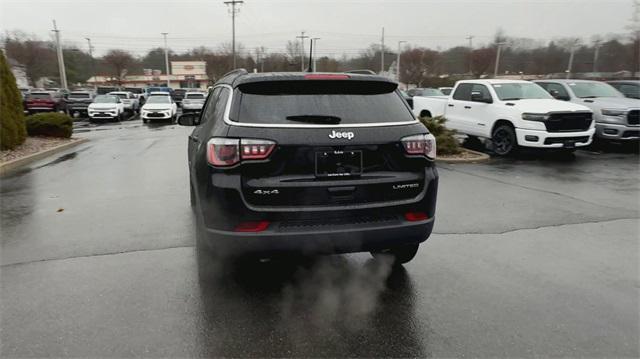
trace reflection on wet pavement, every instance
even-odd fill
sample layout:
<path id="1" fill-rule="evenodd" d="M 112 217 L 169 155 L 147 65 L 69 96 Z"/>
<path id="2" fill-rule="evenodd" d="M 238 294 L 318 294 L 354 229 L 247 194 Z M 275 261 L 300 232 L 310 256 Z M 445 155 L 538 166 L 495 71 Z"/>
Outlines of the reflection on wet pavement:
<path id="1" fill-rule="evenodd" d="M 198 265 L 200 276 L 200 292 L 205 314 L 200 346 L 202 355 L 237 356 L 300 356 L 312 353 L 316 356 L 425 356 L 413 319 L 415 295 L 411 279 L 403 267 L 392 268 L 390 261 L 383 259 L 369 260 L 363 263 L 355 262 L 343 256 L 304 258 L 223 265 L 216 264 L 208 253 L 198 252 Z"/>

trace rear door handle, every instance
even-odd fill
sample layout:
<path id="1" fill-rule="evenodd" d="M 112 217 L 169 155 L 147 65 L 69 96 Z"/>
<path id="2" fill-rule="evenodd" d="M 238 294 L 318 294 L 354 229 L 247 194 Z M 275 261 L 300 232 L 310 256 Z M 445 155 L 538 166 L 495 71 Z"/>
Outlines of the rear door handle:
<path id="1" fill-rule="evenodd" d="M 464 106 L 465 109 L 471 109 L 471 106 Z"/>
<path id="2" fill-rule="evenodd" d="M 454 105 L 452 104 L 448 104 L 448 107 L 454 107 Z"/>

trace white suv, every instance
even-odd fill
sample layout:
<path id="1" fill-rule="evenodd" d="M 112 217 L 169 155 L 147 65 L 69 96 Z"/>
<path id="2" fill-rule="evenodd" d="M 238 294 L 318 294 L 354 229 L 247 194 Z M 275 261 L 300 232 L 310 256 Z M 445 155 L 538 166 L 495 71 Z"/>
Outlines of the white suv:
<path id="1" fill-rule="evenodd" d="M 199 112 L 202 110 L 206 97 L 205 93 L 199 92 L 187 92 L 184 97 L 182 101 L 182 109 L 183 113 L 192 112 Z"/>
<path id="2" fill-rule="evenodd" d="M 177 106 L 169 94 L 164 92 L 152 92 L 147 99 L 144 105 L 142 106 L 140 115 L 144 123 L 146 123 L 151 120 L 170 120 L 171 122 L 175 122 L 177 115 Z"/>
<path id="3" fill-rule="evenodd" d="M 112 95 L 98 95 L 88 107 L 88 115 L 91 120 L 123 120 L 124 116 L 124 105 L 118 96 Z"/>

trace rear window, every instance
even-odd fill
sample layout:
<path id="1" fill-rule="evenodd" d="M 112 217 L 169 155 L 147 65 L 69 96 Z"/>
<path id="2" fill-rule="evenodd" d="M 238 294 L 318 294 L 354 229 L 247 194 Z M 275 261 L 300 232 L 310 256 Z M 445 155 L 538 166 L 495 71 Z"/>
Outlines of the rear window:
<path id="1" fill-rule="evenodd" d="M 32 93 L 28 96 L 32 99 L 51 99 L 51 94 L 47 93 Z"/>
<path id="2" fill-rule="evenodd" d="M 285 124 L 297 125 L 336 124 L 353 124 L 413 121 L 414 117 L 404 103 L 401 97 L 396 91 L 397 85 L 393 83 L 368 81 L 348 81 L 309 80 L 305 81 L 286 81 L 253 83 L 241 85 L 236 93 L 238 104 L 238 118 L 233 120 L 244 123 Z"/>
<path id="3" fill-rule="evenodd" d="M 73 92 L 69 94 L 69 98 L 80 99 L 86 99 L 90 98 L 90 94 L 86 93 L 73 93 Z"/>

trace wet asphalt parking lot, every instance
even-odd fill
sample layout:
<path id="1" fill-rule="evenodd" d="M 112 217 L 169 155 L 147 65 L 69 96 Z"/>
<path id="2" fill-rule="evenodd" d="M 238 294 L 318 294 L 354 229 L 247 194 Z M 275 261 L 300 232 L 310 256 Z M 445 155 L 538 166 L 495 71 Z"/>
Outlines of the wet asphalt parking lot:
<path id="1" fill-rule="evenodd" d="M 600 153 L 579 151 L 573 160 L 532 157 L 493 160 L 485 164 L 439 165 L 440 185 L 435 231 L 413 261 L 398 270 L 362 254 L 248 264 L 226 271 L 194 251 L 194 220 L 189 205 L 186 146 L 189 129 L 167 124 L 147 125 L 135 120 L 121 123 L 79 127 L 77 135 L 91 141 L 1 178 L 1 352 L 3 357 L 114 357 L 269 356 L 524 357 L 545 356 L 638 357 L 639 319 L 638 243 L 640 204 L 640 171 L 638 153 Z"/>

